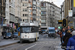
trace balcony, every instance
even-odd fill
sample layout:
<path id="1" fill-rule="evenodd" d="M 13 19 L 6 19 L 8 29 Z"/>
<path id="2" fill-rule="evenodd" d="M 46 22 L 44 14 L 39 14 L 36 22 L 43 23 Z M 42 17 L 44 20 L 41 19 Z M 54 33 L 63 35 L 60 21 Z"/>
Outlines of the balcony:
<path id="1" fill-rule="evenodd" d="M 33 11 L 33 14 L 36 14 L 36 11 Z"/>
<path id="2" fill-rule="evenodd" d="M 46 21 L 45 20 L 41 20 L 41 23 L 46 23 Z"/>
<path id="3" fill-rule="evenodd" d="M 41 11 L 46 11 L 46 8 L 41 8 Z"/>

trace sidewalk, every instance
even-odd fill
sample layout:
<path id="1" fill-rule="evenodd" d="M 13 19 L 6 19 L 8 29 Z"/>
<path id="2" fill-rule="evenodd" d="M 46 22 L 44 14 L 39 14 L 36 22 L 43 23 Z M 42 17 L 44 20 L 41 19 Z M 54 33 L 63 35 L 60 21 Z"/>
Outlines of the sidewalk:
<path id="1" fill-rule="evenodd" d="M 60 44 L 54 48 L 57 48 L 54 50 L 65 50 L 63 49 L 62 49 Z"/>
<path id="2" fill-rule="evenodd" d="M 0 47 L 1 47 L 13 44 L 17 43 L 19 40 L 8 39 L 4 39 L 0 41 Z"/>

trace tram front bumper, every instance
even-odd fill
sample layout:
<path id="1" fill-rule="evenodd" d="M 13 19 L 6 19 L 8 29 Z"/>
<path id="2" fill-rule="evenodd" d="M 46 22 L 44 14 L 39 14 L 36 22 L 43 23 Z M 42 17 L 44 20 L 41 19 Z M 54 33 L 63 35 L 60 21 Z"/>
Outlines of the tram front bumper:
<path id="1" fill-rule="evenodd" d="M 23 40 L 28 41 L 34 41 L 36 39 L 34 38 L 20 38 L 20 40 L 25 41 Z"/>

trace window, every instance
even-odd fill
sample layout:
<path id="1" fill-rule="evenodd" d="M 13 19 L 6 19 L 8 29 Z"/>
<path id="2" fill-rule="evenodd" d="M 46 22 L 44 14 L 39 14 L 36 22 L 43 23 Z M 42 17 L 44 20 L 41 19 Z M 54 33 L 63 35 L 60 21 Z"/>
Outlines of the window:
<path id="1" fill-rule="evenodd" d="M 23 6 L 27 6 L 29 4 L 23 3 Z"/>
<path id="2" fill-rule="evenodd" d="M 25 19 L 25 22 L 28 22 L 28 19 Z"/>
<path id="3" fill-rule="evenodd" d="M 24 13 L 23 16 L 24 18 Z"/>
<path id="4" fill-rule="evenodd" d="M 23 21 L 24 23 L 24 18 Z"/>
<path id="5" fill-rule="evenodd" d="M 36 16 L 36 14 L 33 14 L 33 16 Z"/>
<path id="6" fill-rule="evenodd" d="M 42 7 L 41 10 L 46 10 L 46 8 Z"/>
<path id="7" fill-rule="evenodd" d="M 45 20 L 41 20 L 41 22 L 47 22 Z"/>
<path id="8" fill-rule="evenodd" d="M 46 23 L 42 23 L 41 26 L 46 26 Z"/>
<path id="9" fill-rule="evenodd" d="M 46 12 L 44 11 L 42 11 L 41 14 L 46 14 Z"/>
<path id="10" fill-rule="evenodd" d="M 24 2 L 23 5 L 24 7 Z"/>
<path id="11" fill-rule="evenodd" d="M 24 12 L 24 9 L 23 10 Z"/>
<path id="12" fill-rule="evenodd" d="M 26 1 L 28 0 L 24 0 Z"/>
<path id="13" fill-rule="evenodd" d="M 28 14 L 25 14 L 25 16 L 28 16 Z"/>
<path id="14" fill-rule="evenodd" d="M 24 10 L 27 11 L 27 9 Z"/>
<path id="15" fill-rule="evenodd" d="M 23 8 L 23 11 L 27 11 L 27 9 Z"/>
<path id="16" fill-rule="evenodd" d="M 44 3 L 40 3 L 42 4 L 40 5 L 45 7 L 47 5 Z"/>
<path id="17" fill-rule="evenodd" d="M 35 1 L 37 0 L 32 0 Z"/>
<path id="18" fill-rule="evenodd" d="M 38 32 L 39 28 L 38 30 L 38 27 L 32 26 L 34 27 L 27 26 L 25 27 L 20 27 L 21 29 L 21 33 L 27 33 Z"/>
<path id="19" fill-rule="evenodd" d="M 28 14 L 23 14 L 23 18 L 25 16 L 28 16 Z"/>

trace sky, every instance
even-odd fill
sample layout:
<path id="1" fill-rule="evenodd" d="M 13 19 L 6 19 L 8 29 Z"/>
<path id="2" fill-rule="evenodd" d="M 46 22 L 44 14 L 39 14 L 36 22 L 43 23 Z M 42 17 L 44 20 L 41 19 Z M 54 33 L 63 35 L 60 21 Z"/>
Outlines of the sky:
<path id="1" fill-rule="evenodd" d="M 49 1 L 52 2 L 57 5 L 58 7 L 62 7 L 60 5 L 62 5 L 62 3 L 64 2 L 64 0 L 43 0 L 43 1 Z M 42 1 L 42 0 L 41 0 Z"/>

